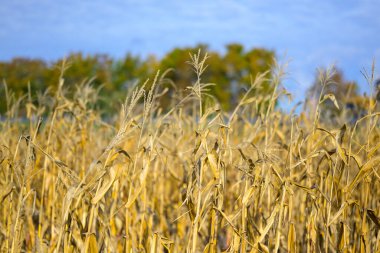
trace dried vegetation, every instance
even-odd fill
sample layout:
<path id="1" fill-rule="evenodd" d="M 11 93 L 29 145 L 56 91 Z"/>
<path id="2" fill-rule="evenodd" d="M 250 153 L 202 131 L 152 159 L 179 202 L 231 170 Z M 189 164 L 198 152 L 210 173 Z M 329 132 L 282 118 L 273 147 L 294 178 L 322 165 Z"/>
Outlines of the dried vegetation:
<path id="1" fill-rule="evenodd" d="M 97 99 L 97 92 L 88 84 L 83 84 L 70 100 L 66 95 L 63 70 L 57 91 L 52 96 L 41 94 L 35 104 L 30 94 L 18 101 L 7 89 L 8 111 L 5 120 L 0 122 L 0 252 L 237 252 L 380 252 L 380 175 L 379 126 L 375 100 L 370 100 L 366 116 L 351 124 L 331 125 L 319 122 L 320 104 L 329 99 L 336 103 L 332 95 L 321 97 L 314 107 L 298 114 L 281 112 L 275 109 L 276 101 L 286 93 L 280 84 L 285 72 L 281 67 L 274 68 L 268 80 L 266 72 L 252 79 L 252 84 L 232 114 L 221 111 L 217 105 L 207 106 L 203 101 L 211 84 L 203 84 L 201 78 L 207 56 L 192 55 L 191 63 L 198 77 L 185 96 L 174 101 L 174 106 L 167 111 L 161 110 L 156 102 L 163 89 L 164 75 L 157 74 L 156 78 L 136 88 L 126 100 L 116 120 L 102 121 L 98 111 L 93 109 L 92 102 Z M 264 81 L 269 81 L 274 90 L 270 96 L 250 96 Z M 329 85 L 329 72 L 320 78 L 322 87 Z M 25 112 L 25 121 L 20 120 L 20 112 Z"/>

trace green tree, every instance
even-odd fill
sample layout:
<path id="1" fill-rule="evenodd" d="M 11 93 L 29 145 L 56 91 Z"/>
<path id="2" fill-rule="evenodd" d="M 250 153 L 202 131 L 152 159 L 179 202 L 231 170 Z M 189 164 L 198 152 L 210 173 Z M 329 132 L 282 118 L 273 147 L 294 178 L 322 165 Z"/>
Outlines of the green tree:
<path id="1" fill-rule="evenodd" d="M 190 60 L 190 54 L 195 54 L 198 52 L 198 48 L 201 48 L 202 52 L 204 52 L 208 49 L 206 45 L 199 45 L 195 47 L 175 48 L 166 54 L 161 60 L 159 65 L 159 69 L 163 71 L 170 70 L 170 72 L 165 76 L 173 82 L 166 83 L 166 88 L 169 88 L 169 92 L 165 96 L 160 99 L 161 104 L 163 107 L 167 107 L 179 97 L 182 97 L 184 92 L 186 88 L 196 81 L 196 75 L 193 71 L 188 61 Z"/>
<path id="2" fill-rule="evenodd" d="M 24 95 L 28 94 L 28 87 L 30 84 L 30 89 L 32 94 L 34 94 L 38 91 L 45 91 L 50 80 L 49 72 L 47 71 L 49 66 L 45 61 L 38 59 L 15 58 L 8 62 L 0 62 L 0 83 L 1 81 L 0 90 L 0 113 L 4 113 L 6 110 L 6 98 L 4 82 L 7 84 L 8 90 L 13 94 L 15 99 L 17 99 Z"/>
<path id="3" fill-rule="evenodd" d="M 209 50 L 207 45 L 201 44 L 195 47 L 180 48 L 176 48 L 168 53 L 161 61 L 160 68 L 165 69 L 170 68 L 174 70 L 167 76 L 176 84 L 176 94 L 180 93 L 188 86 L 195 82 L 196 76 L 192 71 L 191 66 L 187 63 L 189 60 L 189 54 L 196 54 L 200 48 L 202 52 L 208 52 L 210 57 L 207 61 L 208 66 L 202 77 L 202 82 L 207 83 L 213 83 L 217 85 L 211 87 L 210 94 L 216 97 L 221 104 L 223 108 L 227 110 L 233 107 L 238 102 L 239 96 L 239 90 L 250 85 L 251 76 L 255 77 L 258 73 L 268 71 L 273 64 L 274 56 L 274 52 L 260 48 L 250 50 L 246 52 L 243 46 L 237 43 L 226 45 L 226 53 L 222 55 L 216 52 Z M 271 91 L 268 83 L 262 88 L 260 92 L 267 93 Z M 173 92 L 169 94 L 174 95 Z"/>
<path id="4" fill-rule="evenodd" d="M 7 83 L 17 95 L 22 95 L 28 93 L 28 83 L 30 83 L 32 89 L 40 89 L 44 88 L 46 81 L 46 75 L 47 63 L 41 60 L 37 59 L 14 58 L 10 63 L 4 62 L 0 62 L 0 77 L 2 80 L 6 80 Z"/>
<path id="5" fill-rule="evenodd" d="M 226 53 L 222 54 L 210 50 L 206 44 L 200 44 L 194 47 L 176 48 L 166 54 L 161 60 L 157 60 L 153 55 L 144 59 L 134 55 L 130 54 L 119 60 L 115 60 L 105 54 L 85 55 L 81 53 L 72 53 L 65 59 L 60 59 L 51 63 L 37 59 L 33 60 L 20 58 L 16 58 L 9 62 L 0 62 L 0 78 L 6 80 L 10 89 L 18 96 L 26 94 L 28 90 L 28 82 L 30 82 L 32 91 L 44 91 L 49 88 L 53 90 L 57 87 L 63 61 L 67 62 L 64 75 L 66 95 L 70 96 L 76 88 L 86 81 L 91 80 L 91 84 L 97 88 L 101 87 L 99 104 L 107 110 L 111 110 L 109 101 L 121 101 L 127 89 L 136 83 L 144 83 L 147 78 L 152 79 L 159 68 L 162 73 L 170 68 L 172 70 L 165 76 L 172 81 L 164 84 L 170 90 L 160 99 L 162 107 L 167 107 L 178 97 L 182 97 L 186 91 L 186 87 L 191 86 L 195 82 L 197 77 L 189 63 L 190 54 L 195 55 L 200 48 L 203 53 L 207 52 L 209 57 L 206 63 L 208 67 L 201 77 L 203 83 L 215 83 L 214 87 L 210 85 L 208 94 L 216 98 L 225 110 L 231 109 L 238 102 L 240 89 L 250 86 L 250 76 L 255 76 L 259 73 L 270 69 L 273 62 L 274 52 L 259 48 L 246 51 L 241 44 L 231 44 L 226 46 Z M 251 95 L 271 92 L 271 88 L 267 82 L 262 89 Z M 0 101 L 0 110 L 4 111 L 5 101 Z M 206 95 L 203 101 L 207 102 L 212 101 Z M 4 96 L 4 87 L 0 91 L 0 95 Z"/>
<path id="6" fill-rule="evenodd" d="M 239 92 L 241 89 L 249 86 L 251 81 L 251 77 L 253 78 L 259 73 L 263 73 L 271 69 L 274 63 L 275 55 L 273 51 L 268 50 L 261 48 L 255 48 L 250 50 L 246 52 L 243 46 L 239 44 L 234 43 L 226 46 L 227 51 L 223 59 L 224 64 L 226 65 L 227 71 L 227 77 L 231 85 L 232 93 L 233 94 L 231 103 L 236 104 L 239 99 Z M 272 90 L 270 86 L 269 87 L 269 82 L 265 82 L 263 87 L 261 87 L 260 93 L 265 94 L 270 93 Z M 257 94 L 257 92 L 250 95 L 252 96 Z M 268 78 L 270 77 L 270 73 L 268 73 Z"/>
<path id="7" fill-rule="evenodd" d="M 111 72 L 113 61 L 110 57 L 104 54 L 88 55 L 85 56 L 81 53 L 73 53 L 68 56 L 66 60 L 67 64 L 67 68 L 64 73 L 64 76 L 66 85 L 71 86 L 77 85 L 83 82 L 85 79 L 94 78 L 93 85 L 97 87 L 103 85 L 107 89 L 112 90 L 111 80 L 112 82 L 111 74 L 113 73 Z M 56 62 L 55 65 L 59 66 L 63 60 L 61 59 Z"/>

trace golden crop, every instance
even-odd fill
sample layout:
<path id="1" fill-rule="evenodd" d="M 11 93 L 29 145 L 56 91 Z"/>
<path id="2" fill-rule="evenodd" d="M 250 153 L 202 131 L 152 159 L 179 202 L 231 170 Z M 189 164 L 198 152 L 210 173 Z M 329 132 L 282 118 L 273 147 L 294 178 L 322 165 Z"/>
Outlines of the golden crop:
<path id="1" fill-rule="evenodd" d="M 265 73 L 253 79 L 251 87 L 233 112 L 225 113 L 216 106 L 206 106 L 203 102 L 208 85 L 200 82 L 206 59 L 197 55 L 192 56 L 192 64 L 199 79 L 188 90 L 188 95 L 178 100 L 169 111 L 162 111 L 156 102 L 161 90 L 162 75 L 157 74 L 156 79 L 136 88 L 123 105 L 117 120 L 106 123 L 90 105 L 97 96 L 92 88 L 84 85 L 70 100 L 65 94 L 63 75 L 56 93 L 50 99 L 49 105 L 31 103 L 30 93 L 23 109 L 7 90 L 8 114 L 0 124 L 0 252 L 254 252 L 380 252 L 380 183 L 379 126 L 375 103 L 369 103 L 367 115 L 353 124 L 330 125 L 319 122 L 319 107 L 325 98 L 321 97 L 313 109 L 298 114 L 275 111 L 276 100 L 285 93 L 280 84 L 284 71 L 280 68 L 272 73 L 271 84 L 275 89 L 270 97 L 249 96 L 265 80 Z M 24 110 L 27 123 L 20 120 L 18 110 Z M 328 80 L 321 79 L 321 86 L 328 85 Z"/>

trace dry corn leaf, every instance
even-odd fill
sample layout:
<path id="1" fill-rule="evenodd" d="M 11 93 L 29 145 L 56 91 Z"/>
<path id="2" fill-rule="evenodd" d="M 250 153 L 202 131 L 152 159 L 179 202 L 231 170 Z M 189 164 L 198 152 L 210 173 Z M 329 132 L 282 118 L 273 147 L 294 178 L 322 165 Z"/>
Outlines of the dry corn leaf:
<path id="1" fill-rule="evenodd" d="M 2 203 L 10 194 L 14 188 L 13 184 L 8 184 L 8 185 L 1 189 L 0 192 L 0 203 Z"/>
<path id="2" fill-rule="evenodd" d="M 321 103 L 328 99 L 332 101 L 334 105 L 338 110 L 340 109 L 338 103 L 334 94 L 330 93 L 325 95 L 324 96 L 321 102 L 319 103 Z"/>
<path id="3" fill-rule="evenodd" d="M 375 212 L 373 210 L 369 209 L 367 209 L 367 214 L 371 221 L 374 223 L 378 230 L 379 228 L 380 230 L 380 218 L 376 216 Z"/>
<path id="4" fill-rule="evenodd" d="M 260 236 L 257 243 L 260 243 L 265 237 L 269 231 L 272 227 L 274 223 L 275 219 L 276 216 L 279 211 L 280 207 L 279 205 L 276 205 L 272 212 L 270 216 L 267 220 L 267 223 L 264 229 L 260 232 Z"/>
<path id="5" fill-rule="evenodd" d="M 288 251 L 289 253 L 293 253 L 297 252 L 296 249 L 297 242 L 296 239 L 296 230 L 293 222 L 289 224 L 288 235 Z"/>
<path id="6" fill-rule="evenodd" d="M 380 163 L 380 156 L 370 159 L 368 162 L 364 164 L 353 180 L 345 189 L 346 192 L 351 193 L 356 186 L 362 181 L 364 177 L 368 175 L 372 170 L 374 168 Z"/>
<path id="7" fill-rule="evenodd" d="M 346 203 L 345 201 L 338 211 L 333 217 L 333 219 L 332 217 L 327 225 L 328 227 L 332 225 L 330 224 L 333 224 L 340 216 L 341 218 L 341 215 L 345 209 L 348 205 L 347 201 Z"/>
<path id="8" fill-rule="evenodd" d="M 250 201 L 252 196 L 254 193 L 256 188 L 255 186 L 251 186 L 244 194 L 242 200 L 242 204 L 245 206 L 247 206 L 249 202 Z"/>
<path id="9" fill-rule="evenodd" d="M 95 196 L 92 198 L 91 203 L 94 205 L 98 203 L 101 200 L 111 187 L 116 179 L 117 179 L 119 175 L 121 170 L 121 166 L 115 165 L 116 166 L 112 166 L 109 170 L 109 174 L 107 179 L 103 183 L 101 187 L 97 192 Z"/>
<path id="10" fill-rule="evenodd" d="M 143 168 L 143 169 L 139 177 L 140 185 L 137 190 L 135 190 L 131 198 L 129 198 L 127 203 L 126 206 L 128 208 L 130 208 L 136 200 L 140 193 L 143 188 L 144 186 L 145 188 L 146 181 L 146 177 L 147 177 L 150 166 L 150 161 L 147 161 Z"/>
<path id="11" fill-rule="evenodd" d="M 89 235 L 89 241 L 88 252 L 91 253 L 97 253 L 99 252 L 97 242 L 96 236 L 94 234 L 90 234 L 92 235 Z"/>
<path id="12" fill-rule="evenodd" d="M 217 155 L 211 152 L 207 154 L 207 159 L 209 166 L 211 169 L 214 176 L 214 178 L 219 179 L 220 175 L 218 164 L 218 160 Z"/>

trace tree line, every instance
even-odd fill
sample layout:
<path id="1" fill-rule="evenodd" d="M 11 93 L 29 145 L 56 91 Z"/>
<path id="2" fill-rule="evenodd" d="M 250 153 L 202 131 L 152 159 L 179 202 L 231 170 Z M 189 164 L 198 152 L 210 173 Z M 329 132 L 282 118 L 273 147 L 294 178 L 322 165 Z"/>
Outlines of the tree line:
<path id="1" fill-rule="evenodd" d="M 160 97 L 160 103 L 163 108 L 170 106 L 174 96 L 186 92 L 186 88 L 195 82 L 197 78 L 189 63 L 190 54 L 196 54 L 200 48 L 202 52 L 208 52 L 207 67 L 202 76 L 202 82 L 217 84 L 209 87 L 208 93 L 218 100 L 223 109 L 227 111 L 235 107 L 239 97 L 250 84 L 252 80 L 257 74 L 268 71 L 267 78 L 270 79 L 270 72 L 275 62 L 275 52 L 264 48 L 256 48 L 246 49 L 240 44 L 235 43 L 226 45 L 224 53 L 210 50 L 207 44 L 201 44 L 191 47 L 175 48 L 159 59 L 153 55 L 144 58 L 128 53 L 122 59 L 115 59 L 105 54 L 85 55 L 81 53 L 72 53 L 67 58 L 49 62 L 41 59 L 15 58 L 9 61 L 0 61 L 0 78 L 8 89 L 12 91 L 15 98 L 20 98 L 30 91 L 34 98 L 39 94 L 53 92 L 57 89 L 61 73 L 64 72 L 64 85 L 70 97 L 70 92 L 81 87 L 88 83 L 98 90 L 100 98 L 95 106 L 103 110 L 105 114 L 117 109 L 131 87 L 142 84 L 147 78 L 154 79 L 157 70 L 166 71 L 164 86 L 166 93 Z M 330 76 L 331 83 L 323 92 L 333 94 L 342 103 L 352 103 L 353 99 L 360 99 L 358 92 L 358 85 L 354 82 L 345 80 L 342 71 L 335 69 Z M 309 90 L 308 97 L 312 98 L 321 92 L 320 78 L 316 75 L 315 81 Z M 5 85 L 1 85 L 0 92 L 0 114 L 4 113 L 7 107 L 5 99 Z M 269 81 L 252 95 L 269 95 L 273 90 Z M 326 103 L 322 109 L 327 110 L 333 114 L 338 114 L 336 108 L 330 103 Z"/>
<path id="2" fill-rule="evenodd" d="M 100 88 L 100 95 L 101 99 L 98 106 L 106 111 L 112 109 L 109 102 L 122 101 L 128 89 L 134 85 L 143 83 L 148 78 L 152 79 L 158 70 L 167 71 L 165 76 L 167 81 L 164 85 L 170 90 L 161 98 L 162 106 L 168 105 L 175 92 L 182 92 L 196 80 L 196 75 L 189 64 L 190 54 L 197 53 L 200 48 L 202 52 L 208 52 L 207 68 L 202 77 L 202 82 L 218 84 L 210 87 L 209 94 L 215 97 L 220 103 L 224 109 L 228 110 L 237 102 L 239 91 L 250 84 L 250 77 L 269 70 L 273 64 L 275 55 L 274 51 L 261 48 L 255 48 L 247 50 L 240 44 L 228 44 L 224 54 L 209 49 L 207 45 L 201 44 L 193 47 L 175 48 L 159 59 L 152 55 L 145 58 L 128 53 L 121 59 L 115 59 L 105 54 L 85 55 L 81 53 L 73 53 L 64 59 L 59 59 L 51 62 L 39 59 L 15 58 L 9 61 L 0 62 L 0 78 L 17 97 L 27 94 L 29 89 L 34 93 L 48 90 L 53 91 L 57 88 L 58 82 L 62 69 L 60 69 L 64 60 L 67 64 L 63 74 L 65 87 L 69 90 L 82 85 L 91 79 L 91 85 L 96 88 Z M 0 102 L 0 112 L 4 112 L 6 107 L 4 98 Z M 5 89 L 3 84 L 0 90 L 1 97 L 5 97 Z M 271 87 L 267 87 L 263 92 L 269 92 Z"/>

